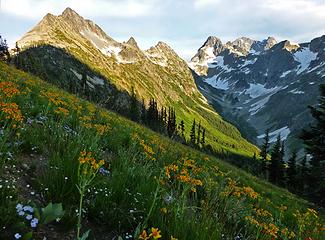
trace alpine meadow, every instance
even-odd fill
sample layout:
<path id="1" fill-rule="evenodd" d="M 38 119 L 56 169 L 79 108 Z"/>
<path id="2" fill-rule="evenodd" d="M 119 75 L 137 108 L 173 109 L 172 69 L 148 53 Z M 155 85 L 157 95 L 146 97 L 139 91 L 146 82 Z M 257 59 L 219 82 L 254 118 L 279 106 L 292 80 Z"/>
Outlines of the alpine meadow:
<path id="1" fill-rule="evenodd" d="M 180 1 L 140 0 L 102 1 L 4 0 L 0 7 L 0 239 L 45 240 L 55 239 L 102 240 L 275 240 L 325 240 L 325 34 L 325 28 L 319 23 L 324 21 L 325 3 L 315 0 L 262 1 L 249 0 L 244 4 L 237 1 L 202 0 Z M 302 24 L 301 20 L 308 21 L 310 25 Z M 237 37 L 243 33 L 248 37 Z M 105 32 L 112 32 L 113 38 Z"/>

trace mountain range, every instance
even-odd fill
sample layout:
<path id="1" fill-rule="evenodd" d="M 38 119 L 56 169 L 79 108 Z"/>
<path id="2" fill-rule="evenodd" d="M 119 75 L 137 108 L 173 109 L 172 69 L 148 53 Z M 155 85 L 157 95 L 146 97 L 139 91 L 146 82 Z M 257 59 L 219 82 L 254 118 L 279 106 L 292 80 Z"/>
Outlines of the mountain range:
<path id="1" fill-rule="evenodd" d="M 107 35 L 101 28 L 91 21 L 85 19 L 68 7 L 61 15 L 57 16 L 48 13 L 32 30 L 27 33 L 17 42 L 20 52 L 16 60 L 17 66 L 74 93 L 85 94 L 92 100 L 118 112 L 124 113 L 130 104 L 130 95 L 134 92 L 138 100 L 148 102 L 150 98 L 155 98 L 159 106 L 167 106 L 175 108 L 178 120 L 184 120 L 187 134 L 189 134 L 190 128 L 194 119 L 207 129 L 206 134 L 207 143 L 217 152 L 227 152 L 251 157 L 258 149 L 242 137 L 239 131 L 232 125 L 223 119 L 209 104 L 207 100 L 198 90 L 193 75 L 186 62 L 179 57 L 166 43 L 159 42 L 148 50 L 141 50 L 133 37 L 122 43 L 116 41 Z"/>
<path id="2" fill-rule="evenodd" d="M 262 41 L 258 41 L 243 37 L 232 42 L 222 43 L 218 37 L 210 36 L 199 49 L 197 53 L 191 60 L 189 65 L 195 73 L 198 88 L 220 114 L 237 126 L 246 137 L 256 143 L 261 144 L 265 131 L 269 128 L 271 142 L 275 142 L 278 134 L 281 134 L 282 140 L 286 140 L 288 150 L 301 149 L 302 145 L 299 139 L 302 128 L 308 127 L 312 120 L 307 106 L 316 104 L 319 93 L 319 84 L 325 81 L 325 35 L 306 43 L 294 43 L 288 40 L 279 42 L 271 36 Z"/>

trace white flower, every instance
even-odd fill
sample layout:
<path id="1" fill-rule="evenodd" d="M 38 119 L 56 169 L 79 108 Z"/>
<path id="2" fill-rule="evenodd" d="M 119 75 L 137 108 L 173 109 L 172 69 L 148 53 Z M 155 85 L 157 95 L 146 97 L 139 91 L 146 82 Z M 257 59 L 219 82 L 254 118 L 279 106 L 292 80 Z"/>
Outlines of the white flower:
<path id="1" fill-rule="evenodd" d="M 23 205 L 21 204 L 17 204 L 16 207 L 17 212 L 21 211 L 22 209 L 23 211 Z"/>
<path id="2" fill-rule="evenodd" d="M 17 233 L 14 235 L 15 239 L 20 239 L 22 236 L 18 233 Z"/>
<path id="3" fill-rule="evenodd" d="M 34 217 L 33 216 L 29 214 L 26 216 L 26 220 L 30 220 Z"/>
<path id="4" fill-rule="evenodd" d="M 25 215 L 25 212 L 24 211 L 20 211 L 19 210 L 18 215 L 21 216 Z"/>
<path id="5" fill-rule="evenodd" d="M 31 221 L 31 227 L 34 228 L 36 227 L 38 223 L 38 219 L 37 218 L 33 218 Z"/>

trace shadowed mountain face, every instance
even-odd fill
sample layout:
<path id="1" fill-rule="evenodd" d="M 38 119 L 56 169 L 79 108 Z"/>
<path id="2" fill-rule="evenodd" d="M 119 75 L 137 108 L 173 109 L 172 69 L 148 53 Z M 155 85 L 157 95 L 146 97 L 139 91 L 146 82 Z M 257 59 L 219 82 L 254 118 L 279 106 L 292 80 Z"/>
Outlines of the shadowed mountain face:
<path id="1" fill-rule="evenodd" d="M 122 109 L 130 103 L 124 99 L 125 93 L 130 93 L 133 87 L 139 101 L 143 98 L 147 103 L 151 97 L 155 98 L 160 106 L 162 105 L 174 107 L 179 121 L 184 119 L 187 136 L 189 133 L 190 127 L 194 118 L 207 129 L 206 138 L 208 143 L 217 151 L 228 151 L 232 153 L 252 156 L 258 149 L 244 139 L 236 128 L 222 119 L 207 102 L 205 98 L 198 90 L 191 72 L 186 62 L 179 57 L 166 43 L 161 42 L 147 50 L 143 51 L 138 46 L 135 39 L 131 37 L 128 41 L 120 43 L 107 36 L 97 25 L 90 21 L 84 19 L 74 11 L 68 8 L 59 16 L 47 14 L 40 23 L 18 41 L 18 45 L 22 50 L 17 59 L 17 65 L 29 71 L 41 76 L 45 79 L 61 86 L 68 81 L 73 83 L 69 88 L 73 88 L 73 84 L 86 87 L 90 94 L 94 95 L 97 101 L 104 102 L 99 99 L 111 99 L 114 91 L 114 98 L 116 108 Z M 77 61 L 69 61 L 72 57 Z M 119 99 L 122 93 L 122 100 Z"/>
<path id="2" fill-rule="evenodd" d="M 261 42 L 245 38 L 241 38 L 223 45 L 220 40 L 215 37 L 209 37 L 205 44 L 200 48 L 189 64 L 196 73 L 196 82 L 203 95 L 228 119 L 241 129 L 246 136 L 260 143 L 266 129 L 271 128 L 271 142 L 275 141 L 278 134 L 281 134 L 283 140 L 287 140 L 288 145 L 292 148 L 301 147 L 298 137 L 302 128 L 306 127 L 312 120 L 307 106 L 316 104 L 317 100 L 319 84 L 325 81 L 325 35 L 306 43 L 298 44 L 287 41 L 277 43 L 275 39 L 271 37 Z"/>

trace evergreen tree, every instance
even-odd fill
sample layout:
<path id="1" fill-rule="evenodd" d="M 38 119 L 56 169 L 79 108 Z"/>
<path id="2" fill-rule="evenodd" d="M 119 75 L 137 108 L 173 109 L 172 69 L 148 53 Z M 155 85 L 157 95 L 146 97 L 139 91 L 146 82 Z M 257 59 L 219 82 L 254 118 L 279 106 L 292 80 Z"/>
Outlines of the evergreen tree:
<path id="1" fill-rule="evenodd" d="M 167 131 L 168 135 L 170 138 L 175 134 L 176 128 L 176 117 L 174 109 L 170 108 L 169 109 L 168 120 L 167 127 Z"/>
<path id="2" fill-rule="evenodd" d="M 141 110 L 141 120 L 142 124 L 148 125 L 147 124 L 147 110 L 145 104 L 144 99 L 142 99 Z"/>
<path id="3" fill-rule="evenodd" d="M 8 45 L 6 39 L 3 39 L 1 35 L 0 36 L 0 61 L 10 61 L 10 55 Z"/>
<path id="4" fill-rule="evenodd" d="M 301 195 L 305 195 L 305 187 L 308 182 L 309 176 L 309 170 L 307 165 L 308 163 L 307 159 L 307 155 L 306 155 L 301 159 L 300 163 L 299 170 L 297 178 L 298 186 L 298 190 Z"/>
<path id="5" fill-rule="evenodd" d="M 204 149 L 205 146 L 205 136 L 206 130 L 207 129 L 203 128 L 202 133 L 201 144 Z"/>
<path id="6" fill-rule="evenodd" d="M 196 142 L 197 146 L 199 146 L 201 138 L 201 123 L 199 122 L 197 133 L 197 138 Z"/>
<path id="7" fill-rule="evenodd" d="M 190 135 L 190 142 L 192 146 L 195 146 L 196 144 L 196 123 L 194 118 L 194 120 L 191 128 Z"/>
<path id="8" fill-rule="evenodd" d="M 269 172 L 270 170 L 270 182 L 278 184 L 279 182 L 279 172 L 280 168 L 281 150 L 281 139 L 280 135 L 278 135 L 277 140 L 272 149 L 271 156 L 271 160 L 270 167 Z"/>
<path id="9" fill-rule="evenodd" d="M 270 144 L 269 139 L 269 129 L 267 129 L 265 133 L 265 136 L 263 140 L 263 145 L 261 146 L 261 150 L 260 154 L 262 165 L 262 172 L 263 172 L 266 179 L 268 179 L 268 162 L 267 158 L 269 151 Z"/>
<path id="10" fill-rule="evenodd" d="M 135 94 L 134 87 L 132 87 L 131 94 L 130 107 L 129 111 L 130 119 L 136 122 L 139 122 L 140 118 L 140 113 L 137 99 Z"/>
<path id="11" fill-rule="evenodd" d="M 288 181 L 287 182 L 288 189 L 292 191 L 296 190 L 296 183 L 297 178 L 296 161 L 297 155 L 296 151 L 294 151 L 288 161 L 287 177 Z"/>
<path id="12" fill-rule="evenodd" d="M 278 177 L 278 184 L 282 186 L 285 186 L 286 182 L 285 175 L 285 164 L 284 160 L 285 152 L 285 141 L 282 141 L 280 152 L 279 158 L 279 162 Z"/>
<path id="13" fill-rule="evenodd" d="M 179 125 L 181 136 L 181 137 L 185 142 L 185 124 L 183 120 L 182 119 Z"/>
<path id="14" fill-rule="evenodd" d="M 310 162 L 310 175 L 308 181 L 308 186 L 310 190 L 310 198 L 314 201 L 322 205 L 325 205 L 325 84 L 320 84 L 320 93 L 319 101 L 318 105 L 314 106 L 309 106 L 312 116 L 315 120 L 314 125 L 310 125 L 309 129 L 304 129 L 301 137 L 304 142 L 306 152 L 311 155 Z"/>

